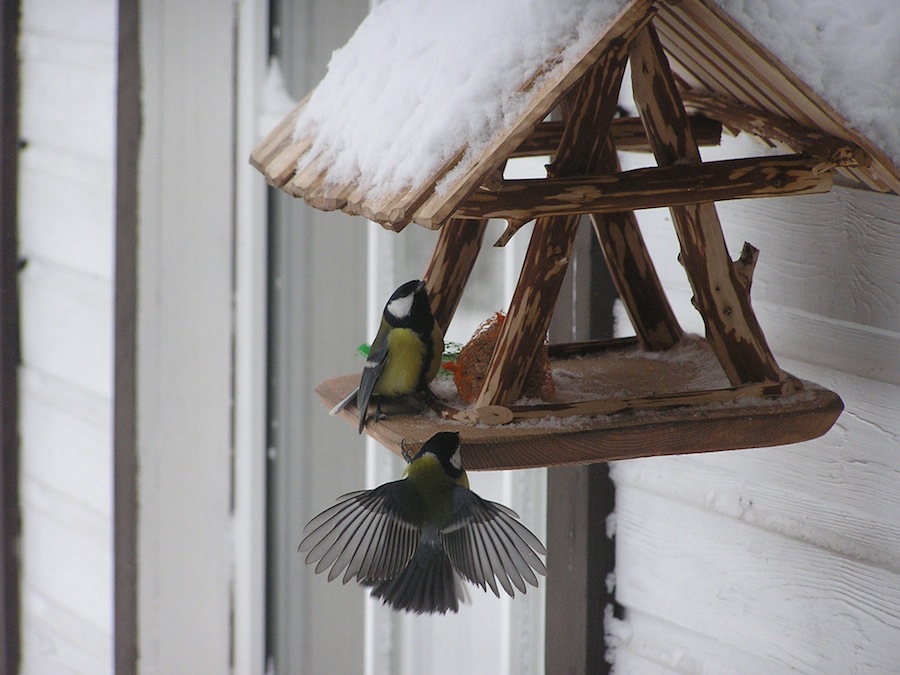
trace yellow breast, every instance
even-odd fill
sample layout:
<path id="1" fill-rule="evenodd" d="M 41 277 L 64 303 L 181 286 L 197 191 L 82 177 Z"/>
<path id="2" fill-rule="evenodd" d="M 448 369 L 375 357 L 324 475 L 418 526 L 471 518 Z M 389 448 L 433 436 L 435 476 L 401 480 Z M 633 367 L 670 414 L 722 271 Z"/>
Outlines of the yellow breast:
<path id="1" fill-rule="evenodd" d="M 389 333 L 387 339 L 389 356 L 384 369 L 374 387 L 375 393 L 391 396 L 399 396 L 409 393 L 415 389 L 420 378 L 426 353 L 426 346 L 413 330 L 402 328 L 396 328 Z"/>

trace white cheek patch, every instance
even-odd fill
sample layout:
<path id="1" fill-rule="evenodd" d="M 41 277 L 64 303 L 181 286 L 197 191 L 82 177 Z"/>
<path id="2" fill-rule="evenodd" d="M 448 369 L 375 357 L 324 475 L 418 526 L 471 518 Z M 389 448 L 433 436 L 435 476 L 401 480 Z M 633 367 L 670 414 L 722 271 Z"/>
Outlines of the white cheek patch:
<path id="1" fill-rule="evenodd" d="M 414 297 L 412 294 L 396 299 L 388 303 L 387 310 L 389 314 L 398 319 L 406 318 L 410 313 L 413 303 Z"/>
<path id="2" fill-rule="evenodd" d="M 456 450 L 450 458 L 450 462 L 453 467 L 457 470 L 462 470 L 462 463 L 458 446 Z"/>

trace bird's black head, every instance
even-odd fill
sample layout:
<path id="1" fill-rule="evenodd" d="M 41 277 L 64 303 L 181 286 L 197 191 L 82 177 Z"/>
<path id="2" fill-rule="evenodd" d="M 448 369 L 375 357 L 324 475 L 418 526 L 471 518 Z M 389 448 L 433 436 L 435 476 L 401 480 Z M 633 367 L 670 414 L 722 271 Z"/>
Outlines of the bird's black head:
<path id="1" fill-rule="evenodd" d="M 421 457 L 429 452 L 438 458 L 446 473 L 454 479 L 458 479 L 464 472 L 460 456 L 460 438 L 458 432 L 438 432 L 426 441 L 414 459 Z"/>
<path id="2" fill-rule="evenodd" d="M 412 280 L 403 284 L 392 294 L 385 307 L 383 313 L 384 320 L 393 327 L 409 328 L 423 335 L 429 334 L 434 326 L 434 320 L 424 282 L 419 280 Z"/>

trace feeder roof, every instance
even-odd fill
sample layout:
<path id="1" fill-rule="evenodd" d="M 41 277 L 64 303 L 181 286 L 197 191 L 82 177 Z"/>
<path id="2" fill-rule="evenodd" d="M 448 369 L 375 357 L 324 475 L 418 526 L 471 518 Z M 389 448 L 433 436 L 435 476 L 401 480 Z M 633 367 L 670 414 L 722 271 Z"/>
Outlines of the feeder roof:
<path id="1" fill-rule="evenodd" d="M 439 227 L 464 199 L 494 174 L 607 48 L 630 27 L 655 11 L 654 23 L 687 107 L 723 122 L 724 126 L 790 145 L 795 138 L 835 138 L 848 143 L 856 155 L 854 165 L 840 170 L 876 190 L 900 192 L 900 128 L 895 121 L 900 108 L 900 42 L 893 27 L 900 25 L 900 5 L 893 0 L 795 2 L 791 0 L 771 0 L 749 3 L 738 0 L 456 0 L 388 0 L 375 7 L 345 47 L 335 52 L 323 82 L 254 150 L 252 161 L 270 183 L 322 209 L 361 214 L 396 230 L 412 221 L 429 228 Z"/>

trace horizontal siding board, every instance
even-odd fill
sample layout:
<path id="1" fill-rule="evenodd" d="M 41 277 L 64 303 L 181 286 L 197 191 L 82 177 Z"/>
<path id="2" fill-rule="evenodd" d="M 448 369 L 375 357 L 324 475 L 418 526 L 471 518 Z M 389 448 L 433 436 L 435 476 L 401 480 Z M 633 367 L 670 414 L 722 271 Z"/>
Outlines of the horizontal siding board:
<path id="1" fill-rule="evenodd" d="M 20 255 L 26 259 L 36 257 L 62 267 L 112 281 L 112 239 L 110 233 L 113 211 L 111 166 L 105 161 L 73 155 L 63 155 L 45 147 L 30 147 L 21 155 L 19 188 L 21 197 L 20 220 L 25 226 L 21 228 Z M 47 184 L 53 184 L 53 198 L 47 198 Z"/>
<path id="2" fill-rule="evenodd" d="M 616 675 L 642 675 L 649 673 L 739 675 L 774 675 L 785 669 L 762 655 L 749 652 L 736 645 L 723 643 L 638 610 L 629 609 L 627 623 L 632 635 L 628 643 L 616 650 Z"/>
<path id="3" fill-rule="evenodd" d="M 74 43 L 26 36 L 22 40 L 21 136 L 28 142 L 51 147 L 60 151 L 109 160 L 113 155 L 115 124 L 115 65 L 114 52 L 111 46 L 99 46 L 93 43 Z"/>
<path id="4" fill-rule="evenodd" d="M 87 69 L 96 74 L 115 72 L 115 46 L 104 39 L 80 39 L 73 35 L 55 35 L 37 31 L 24 31 L 19 42 L 20 54 L 31 66 L 44 68 L 52 64 L 63 64 L 71 68 Z M 35 82 L 29 82 L 27 86 L 33 86 Z"/>
<path id="5" fill-rule="evenodd" d="M 850 489 L 844 488 L 836 478 L 848 463 L 841 459 L 819 460 L 812 467 L 809 462 L 791 456 L 785 447 L 777 457 L 771 456 L 778 450 L 754 450 L 741 453 L 752 457 L 735 459 L 732 467 L 725 469 L 703 460 L 658 462 L 635 461 L 627 470 L 616 470 L 617 485 L 649 490 L 666 499 L 705 510 L 842 555 L 900 574 L 900 555 L 898 551 L 897 498 L 875 500 L 868 494 L 868 503 L 845 506 L 836 504 L 824 494 L 812 494 L 810 476 L 802 479 L 802 469 L 808 469 L 810 474 L 832 466 L 836 475 L 818 485 L 822 492 L 829 488 L 838 491 L 843 503 L 859 492 L 870 493 L 870 487 L 859 484 Z M 780 472 L 784 474 L 769 481 L 767 477 Z M 790 486 L 799 485 L 798 491 L 791 493 Z M 872 511 L 863 511 L 867 505 Z"/>
<path id="6" fill-rule="evenodd" d="M 91 510 L 48 487 L 32 480 L 24 480 L 23 485 L 23 505 L 27 510 L 26 535 L 23 539 L 23 584 L 40 592 L 99 630 L 111 633 L 111 522 L 106 515 Z"/>
<path id="7" fill-rule="evenodd" d="M 744 240 L 752 242 L 761 252 L 754 279 L 754 298 L 764 302 L 887 331 L 900 332 L 900 313 L 896 310 L 900 291 L 900 277 L 897 273 L 897 261 L 900 257 L 900 238 L 896 235 L 900 216 L 900 196 L 839 187 L 827 194 L 804 197 L 733 202 L 719 206 L 726 233 L 733 250 L 738 250 Z"/>
<path id="8" fill-rule="evenodd" d="M 22 32 L 28 34 L 38 34 L 55 37 L 59 39 L 83 42 L 108 44 L 111 48 L 115 45 L 116 35 L 116 0 L 83 0 L 64 2 L 57 0 L 25 0 L 22 21 Z"/>
<path id="9" fill-rule="evenodd" d="M 48 675 L 79 674 L 103 675 L 111 672 L 111 649 L 109 633 L 87 622 L 81 617 L 62 606 L 56 601 L 33 588 L 25 587 L 22 594 L 22 604 L 23 618 L 29 629 L 22 634 L 22 675 Z"/>
<path id="10" fill-rule="evenodd" d="M 874 329 L 861 324 L 837 321 L 818 315 L 756 301 L 753 306 L 771 348 L 780 366 L 799 376 L 816 381 L 826 386 L 832 372 L 865 378 L 888 384 L 900 384 L 900 360 L 897 346 L 900 342 L 900 333 Z M 701 317 L 690 305 L 690 292 L 686 289 L 673 292 L 667 287 L 667 295 L 681 324 L 685 331 L 702 335 L 704 331 Z M 633 335 L 634 331 L 622 307 L 619 303 L 616 309 L 616 332 L 618 336 Z M 809 373 L 823 372 L 818 380 Z"/>
<path id="11" fill-rule="evenodd" d="M 754 306 L 767 304 L 829 318 L 839 322 L 854 323 L 893 333 L 900 332 L 900 314 L 897 310 L 897 300 L 900 296 L 900 279 L 896 273 L 896 262 L 900 257 L 900 239 L 896 235 L 900 214 L 900 196 L 836 186 L 832 192 L 823 195 L 723 202 L 718 207 L 726 240 L 733 257 L 737 257 L 744 242 L 748 241 L 761 250 L 755 271 L 752 295 Z M 647 245 L 667 292 L 690 293 L 686 275 L 677 260 L 678 243 L 667 211 L 657 209 L 637 213 Z"/>
<path id="12" fill-rule="evenodd" d="M 802 311 L 755 302 L 757 314 L 772 348 L 783 367 L 796 369 L 797 374 L 817 371 L 823 373 L 819 382 L 827 386 L 828 373 L 833 371 L 836 378 L 841 373 L 887 384 L 900 385 L 900 359 L 898 355 L 899 333 L 876 329 L 857 323 L 842 322 Z M 801 369 L 801 362 L 809 367 Z"/>
<path id="13" fill-rule="evenodd" d="M 900 496 L 896 488 L 900 481 L 900 455 L 896 451 L 900 427 L 891 405 L 900 399 L 899 387 L 846 376 L 827 383 L 842 394 L 847 408 L 833 429 L 823 437 L 806 443 L 780 447 L 667 458 L 650 458 L 613 464 L 613 475 L 617 483 L 647 490 L 679 502 L 706 509 L 851 557 L 900 573 Z M 827 378 L 826 372 L 811 372 L 816 381 Z"/>
<path id="14" fill-rule="evenodd" d="M 37 480 L 57 490 L 73 500 L 107 516 L 111 516 L 112 494 L 110 457 L 111 447 L 109 432 L 110 400 L 65 381 L 56 379 L 31 369 L 24 369 L 20 377 L 22 396 L 20 423 L 23 438 L 21 471 L 24 480 Z"/>
<path id="15" fill-rule="evenodd" d="M 612 466 L 617 485 L 617 597 L 625 606 L 633 637 L 618 651 L 617 672 L 738 672 L 879 673 L 896 671 L 900 630 L 900 511 L 897 407 L 900 402 L 900 237 L 900 197 L 837 185 L 828 195 L 717 203 L 730 253 L 736 258 L 745 240 L 761 249 L 752 288 L 753 306 L 774 355 L 784 369 L 837 391 L 846 409 L 826 436 L 800 445 L 691 456 L 632 460 Z M 679 320 L 686 330 L 703 334 L 703 322 L 690 303 L 691 289 L 677 258 L 679 246 L 667 210 L 638 212 L 644 238 Z M 743 135 L 702 151 L 706 160 L 767 151 Z M 620 307 L 617 333 L 628 334 L 630 327 Z M 628 155 L 625 169 L 648 160 Z"/>
<path id="16" fill-rule="evenodd" d="M 792 669 L 804 673 L 887 673 L 896 665 L 896 640 L 900 626 L 900 575 L 855 561 L 702 509 L 681 505 L 652 493 L 629 487 L 617 490 L 617 597 L 623 604 L 718 641 L 771 659 L 783 672 Z"/>
<path id="17" fill-rule="evenodd" d="M 630 650 L 619 650 L 616 655 L 615 666 L 614 675 L 680 675 L 678 671 L 645 657 Z M 728 675 L 727 671 L 722 675 Z"/>
<path id="18" fill-rule="evenodd" d="M 77 3 L 52 0 L 24 0 L 19 48 L 22 78 L 20 135 L 27 143 L 20 154 L 19 207 L 20 255 L 28 261 L 20 275 L 23 365 L 20 370 L 22 457 L 22 623 L 23 673 L 109 673 L 112 665 L 112 612 L 111 433 L 110 429 L 113 182 L 117 7 L 114 0 L 86 0 Z"/>
<path id="19" fill-rule="evenodd" d="M 30 258 L 20 277 L 22 308 L 22 354 L 24 365 L 78 385 L 95 394 L 106 397 L 111 396 L 111 342 L 112 316 L 110 283 L 102 278 L 73 271 L 35 258 Z"/>

